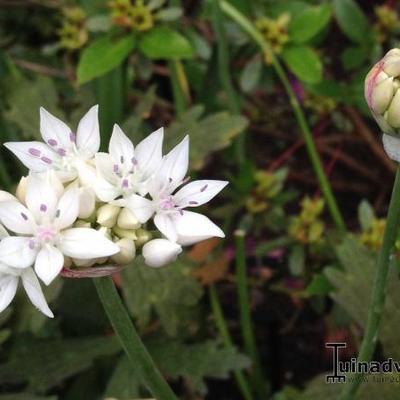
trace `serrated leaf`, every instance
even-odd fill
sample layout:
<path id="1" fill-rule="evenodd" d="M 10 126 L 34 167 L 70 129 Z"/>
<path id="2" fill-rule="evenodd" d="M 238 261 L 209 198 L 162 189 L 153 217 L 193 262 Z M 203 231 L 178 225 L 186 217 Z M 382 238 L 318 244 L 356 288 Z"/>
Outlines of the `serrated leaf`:
<path id="1" fill-rule="evenodd" d="M 338 24 L 343 32 L 348 38 L 357 43 L 365 43 L 370 40 L 371 36 L 370 32 L 371 32 L 369 21 L 355 0 L 334 0 L 334 10 Z"/>
<path id="2" fill-rule="evenodd" d="M 202 294 L 202 289 L 199 283 L 191 274 L 191 267 L 183 258 L 165 267 L 158 269 L 151 268 L 145 265 L 141 258 L 137 258 L 132 266 L 125 269 L 122 273 L 122 288 L 124 297 L 128 308 L 130 312 L 138 321 L 139 325 L 143 327 L 147 325 L 150 320 L 151 314 L 153 310 L 156 312 L 166 332 L 170 335 L 176 335 L 179 327 L 185 322 L 183 316 L 187 311 L 192 309 L 196 305 Z"/>
<path id="3" fill-rule="evenodd" d="M 304 11 L 294 17 L 291 21 L 288 29 L 291 40 L 297 43 L 304 43 L 308 41 L 318 34 L 328 23 L 331 17 L 331 6 L 328 4 L 321 4 L 323 5 L 305 8 Z"/>
<path id="4" fill-rule="evenodd" d="M 191 144 L 190 151 L 191 167 L 195 169 L 201 169 L 207 161 L 207 157 L 213 152 L 229 146 L 233 138 L 243 131 L 247 125 L 247 118 L 237 115 L 232 115 L 227 112 L 220 112 L 211 114 L 204 118 L 200 118 L 204 111 L 204 106 L 197 105 L 190 109 L 182 115 L 167 128 L 164 142 L 165 148 L 169 150 L 175 145 L 187 134 L 189 134 Z"/>
<path id="5" fill-rule="evenodd" d="M 42 393 L 57 385 L 65 379 L 74 375 L 79 372 L 89 368 L 97 357 L 115 354 L 122 350 L 118 341 L 115 337 L 93 337 L 93 338 L 54 340 L 45 340 L 21 339 L 15 345 L 11 354 L 9 361 L 0 365 L 0 384 L 9 383 L 29 383 L 28 387 L 38 393 Z"/>
<path id="6" fill-rule="evenodd" d="M 153 29 L 143 35 L 139 43 L 140 50 L 148 57 L 152 59 L 165 59 L 169 60 L 174 59 L 183 59 L 192 58 L 194 54 L 193 48 L 188 40 L 180 33 L 164 26 L 160 26 Z"/>
<path id="7" fill-rule="evenodd" d="M 108 35 L 102 37 L 94 42 L 88 47 L 84 49 L 81 56 L 78 64 L 77 73 L 78 82 L 81 84 L 88 82 L 107 73 L 122 63 L 125 58 L 135 49 L 136 39 L 132 34 L 121 38 L 114 39 Z"/>
<path id="8" fill-rule="evenodd" d="M 308 47 L 304 46 L 288 46 L 282 51 L 282 56 L 286 64 L 291 71 L 302 81 L 308 83 L 318 83 L 322 78 L 322 63 L 319 57 L 316 52 L 312 49 Z"/>

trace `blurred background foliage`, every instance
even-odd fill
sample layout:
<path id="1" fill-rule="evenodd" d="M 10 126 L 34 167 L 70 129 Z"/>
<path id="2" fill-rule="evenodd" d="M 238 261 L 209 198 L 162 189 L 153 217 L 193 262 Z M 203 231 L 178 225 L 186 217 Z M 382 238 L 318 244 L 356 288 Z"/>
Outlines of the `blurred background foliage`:
<path id="1" fill-rule="evenodd" d="M 172 265 L 158 270 L 143 266 L 140 259 L 114 279 L 154 359 L 182 399 L 273 399 L 277 400 L 337 398 L 337 387 L 325 384 L 323 372 L 330 369 L 330 355 L 323 345 L 328 341 L 347 341 L 346 357 L 354 356 L 362 334 L 375 260 L 385 224 L 384 215 L 395 167 L 384 153 L 363 97 L 363 80 L 372 63 L 397 44 L 400 36 L 400 8 L 396 1 L 314 0 L 305 1 L 277 0 L 169 0 L 0 0 L 0 141 L 39 139 L 39 105 L 75 126 L 79 118 L 92 104 L 99 103 L 103 150 L 116 121 L 135 142 L 162 125 L 166 127 L 165 152 L 186 134 L 190 134 L 192 176 L 230 180 L 229 187 L 207 212 L 224 227 L 228 239 L 198 244 Z M 21 298 L 0 316 L 0 400 L 133 400 L 149 395 L 134 376 L 105 317 L 90 281 L 61 279 L 46 292 L 57 317 L 48 321 Z M 330 219 L 311 168 L 289 100 L 272 65 L 273 56 L 282 62 L 294 94 L 302 107 L 349 232 L 339 233 Z M 245 247 L 250 303 L 263 385 L 254 372 L 257 367 L 242 342 L 233 265 L 237 251 L 233 239 L 236 228 L 246 232 Z M 399 358 L 397 333 L 399 321 L 398 261 L 395 257 L 377 358 L 385 356 Z M 13 190 L 24 169 L 3 147 L 0 151 L 0 182 L 3 189 Z M 358 399 L 398 399 L 398 386 L 369 383 L 361 388 Z M 247 18 L 252 29 L 269 44 L 269 51 L 262 50 L 247 31 L 225 13 L 230 4 Z"/>

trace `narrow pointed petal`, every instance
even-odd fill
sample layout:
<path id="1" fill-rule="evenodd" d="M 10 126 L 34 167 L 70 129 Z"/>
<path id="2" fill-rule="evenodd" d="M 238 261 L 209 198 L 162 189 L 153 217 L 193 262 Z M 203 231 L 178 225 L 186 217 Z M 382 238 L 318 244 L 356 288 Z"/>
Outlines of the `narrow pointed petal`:
<path id="1" fill-rule="evenodd" d="M 204 215 L 188 211 L 183 211 L 183 215 L 177 215 L 174 219 L 175 224 L 178 235 L 177 243 L 184 245 L 190 245 L 200 241 L 214 237 L 225 237 L 223 231 L 209 219 Z"/>
<path id="2" fill-rule="evenodd" d="M 117 185 L 118 183 L 118 178 L 114 170 L 114 166 L 115 164 L 110 154 L 100 152 L 95 155 L 95 162 L 97 173 L 97 175 L 101 177 L 106 180 L 112 184 Z"/>
<path id="3" fill-rule="evenodd" d="M 157 214 L 154 218 L 154 222 L 158 230 L 167 238 L 171 241 L 176 242 L 178 238 L 175 222 L 174 218 L 171 215 L 167 214 Z"/>
<path id="4" fill-rule="evenodd" d="M 37 255 L 35 265 L 35 269 L 36 273 L 41 280 L 48 286 L 57 276 L 60 272 L 63 266 L 64 262 L 64 257 L 62 253 L 55 247 L 51 245 L 46 245 L 42 247 Z"/>
<path id="5" fill-rule="evenodd" d="M 34 216 L 36 221 L 39 222 L 45 219 L 53 219 L 55 213 L 58 200 L 58 196 L 59 192 L 50 178 L 50 174 L 33 174 L 29 175 L 27 184 L 25 201 L 28 208 Z"/>
<path id="6" fill-rule="evenodd" d="M 17 290 L 18 284 L 18 277 L 10 275 L 4 275 L 6 276 L 0 274 L 0 312 L 4 311 L 9 305 L 12 301 L 15 296 Z"/>
<path id="7" fill-rule="evenodd" d="M 209 180 L 197 180 L 199 181 L 194 181 L 182 187 L 174 196 L 175 203 L 181 207 L 196 207 L 205 204 L 218 194 L 228 183 L 227 181 Z"/>
<path id="8" fill-rule="evenodd" d="M 154 213 L 154 207 L 153 202 L 147 199 L 137 195 L 132 194 L 124 201 L 122 206 L 126 206 L 136 217 L 140 221 L 138 222 L 144 223 L 148 221 Z"/>
<path id="9" fill-rule="evenodd" d="M 32 141 L 30 142 L 8 142 L 3 145 L 9 150 L 30 170 L 36 172 L 43 172 L 48 170 L 54 167 L 55 161 L 61 158 L 54 152 L 45 144 L 41 142 Z"/>
<path id="10" fill-rule="evenodd" d="M 65 123 L 41 107 L 40 110 L 40 131 L 44 142 L 50 146 L 55 149 L 63 149 L 66 151 L 72 147 L 72 143 L 70 139 L 71 130 Z"/>
<path id="11" fill-rule="evenodd" d="M 63 232 L 60 243 L 58 247 L 64 255 L 74 258 L 89 259 L 101 257 L 106 257 L 118 253 L 120 250 L 118 246 L 108 239 L 100 232 L 90 228 L 71 228 Z"/>
<path id="12" fill-rule="evenodd" d="M 161 267 L 171 262 L 175 261 L 177 257 L 182 251 L 181 246 L 177 244 L 166 239 L 153 239 L 145 244 L 143 247 L 142 252 L 146 265 L 155 268 Z"/>
<path id="13" fill-rule="evenodd" d="M 151 134 L 139 143 L 136 147 L 135 152 L 135 156 L 139 170 L 144 173 L 145 177 L 148 177 L 158 169 L 161 163 L 162 159 L 162 146 L 164 134 L 163 128 L 161 128 Z"/>
<path id="14" fill-rule="evenodd" d="M 36 250 L 30 247 L 32 239 L 28 237 L 23 237 L 11 236 L 3 239 L 0 243 L 0 262 L 15 268 L 25 268 L 30 267 L 34 263 L 36 255 Z"/>
<path id="15" fill-rule="evenodd" d="M 28 268 L 22 271 L 21 277 L 24 288 L 28 297 L 33 305 L 40 311 L 49 318 L 53 318 L 54 316 L 52 312 L 49 307 L 45 298 L 39 282 L 32 268 Z"/>
<path id="16" fill-rule="evenodd" d="M 79 190 L 79 218 L 81 218 L 85 219 L 90 217 L 93 213 L 95 209 L 95 205 L 96 197 L 95 193 L 92 187 L 81 187 Z"/>
<path id="17" fill-rule="evenodd" d="M 92 165 L 89 164 L 89 163 L 79 159 L 77 159 L 76 166 L 77 171 L 80 182 L 83 186 L 91 186 L 95 180 L 97 176 L 96 168 Z"/>
<path id="18" fill-rule="evenodd" d="M 79 189 L 75 188 L 70 188 L 63 194 L 58 202 L 54 220 L 54 223 L 57 228 L 61 230 L 66 228 L 70 226 L 75 222 L 78 217 L 79 211 Z"/>
<path id="19" fill-rule="evenodd" d="M 105 202 L 109 202 L 113 200 L 118 197 L 121 193 L 121 191 L 117 186 L 113 185 L 108 181 L 102 177 L 99 176 L 96 180 L 95 183 L 95 192 L 97 196 L 101 201 Z"/>
<path id="20" fill-rule="evenodd" d="M 189 159 L 189 137 L 185 135 L 185 138 L 174 148 L 164 157 L 159 173 L 162 181 L 166 182 L 170 181 L 173 188 L 177 187 L 183 180 L 187 172 Z"/>
<path id="21" fill-rule="evenodd" d="M 113 131 L 110 139 L 109 146 L 109 152 L 114 161 L 119 164 L 123 164 L 127 163 L 131 164 L 134 156 L 134 147 L 131 141 L 117 124 L 114 124 Z"/>
<path id="22" fill-rule="evenodd" d="M 30 211 L 24 206 L 20 203 L 16 201 L 5 201 L 0 203 L 0 220 L 5 227 L 9 230 L 16 233 L 20 234 L 29 235 L 34 233 L 35 225 L 34 219 Z"/>
<path id="23" fill-rule="evenodd" d="M 80 121 L 77 130 L 76 141 L 77 147 L 81 154 L 87 159 L 92 158 L 99 149 L 100 145 L 100 136 L 98 118 L 98 105 L 95 105 L 90 109 Z"/>

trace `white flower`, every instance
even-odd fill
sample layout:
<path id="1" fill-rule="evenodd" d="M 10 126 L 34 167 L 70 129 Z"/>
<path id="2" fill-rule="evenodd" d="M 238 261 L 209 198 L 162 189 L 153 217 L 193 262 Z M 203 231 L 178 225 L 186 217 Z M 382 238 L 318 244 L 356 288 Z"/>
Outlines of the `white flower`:
<path id="1" fill-rule="evenodd" d="M 20 280 L 32 304 L 38 308 L 42 313 L 51 318 L 55 317 L 50 309 L 49 309 L 38 280 L 32 268 L 13 268 L 1 263 L 0 264 L 0 312 L 2 312 L 11 302 L 15 296 L 19 281 Z"/>
<path id="2" fill-rule="evenodd" d="M 148 185 L 149 193 L 152 200 L 133 194 L 125 200 L 116 200 L 114 204 L 128 207 L 135 215 L 142 224 L 148 221 L 155 212 L 154 222 L 156 226 L 163 235 L 171 241 L 184 245 L 189 245 L 213 237 L 224 237 L 222 230 L 206 217 L 200 214 L 183 210 L 187 207 L 197 207 L 208 202 L 226 186 L 229 182 L 214 180 L 200 180 L 189 183 L 174 193 L 177 188 L 185 182 L 184 178 L 188 169 L 189 145 L 189 140 L 187 135 L 180 143 L 165 156 L 157 173 Z"/>
<path id="3" fill-rule="evenodd" d="M 33 174 L 28 177 L 26 196 L 26 207 L 19 202 L 14 200 L 0 202 L 0 220 L 6 228 L 15 233 L 23 236 L 7 237 L 0 242 L 0 260 L 11 267 L 18 268 L 26 268 L 34 263 L 36 273 L 45 284 L 50 284 L 59 273 L 64 265 L 64 255 L 74 258 L 87 259 L 109 256 L 118 252 L 119 248 L 98 231 L 90 228 L 70 228 L 77 218 L 79 211 L 79 193 L 77 189 L 71 188 L 64 191 L 60 181 L 58 186 L 50 178 L 51 174 Z"/>
<path id="4" fill-rule="evenodd" d="M 150 179 L 161 163 L 162 157 L 163 127 L 156 131 L 140 142 L 135 148 L 130 140 L 124 133 L 118 125 L 114 125 L 113 131 L 109 145 L 109 153 L 97 153 L 95 157 L 98 176 L 95 190 L 99 199 L 105 202 L 113 200 L 120 196 L 127 196 L 133 193 L 138 193 L 143 196 L 148 192 L 147 185 Z"/>
<path id="5" fill-rule="evenodd" d="M 177 256 L 182 252 L 181 246 L 177 244 L 166 239 L 155 239 L 148 242 L 143 246 L 142 253 L 145 262 L 148 266 L 157 268 L 165 265 L 171 262 L 176 260 Z"/>
<path id="6" fill-rule="evenodd" d="M 92 107 L 80 121 L 77 129 L 76 134 L 63 122 L 49 113 L 44 108 L 40 108 L 40 130 L 44 143 L 35 141 L 25 142 L 9 142 L 4 144 L 8 149 L 14 153 L 27 168 L 34 172 L 42 172 L 52 169 L 56 171 L 62 181 L 71 181 L 79 176 L 84 181 L 88 181 L 91 169 L 86 162 L 92 158 L 99 149 L 100 143 L 100 137 L 98 119 L 98 105 Z"/>

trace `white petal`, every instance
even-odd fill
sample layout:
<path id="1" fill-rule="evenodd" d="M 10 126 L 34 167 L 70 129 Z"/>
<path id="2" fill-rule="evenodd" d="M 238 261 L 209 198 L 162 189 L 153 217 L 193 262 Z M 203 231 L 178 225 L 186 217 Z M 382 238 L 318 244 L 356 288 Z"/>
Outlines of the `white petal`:
<path id="1" fill-rule="evenodd" d="M 88 259 L 109 256 L 119 252 L 119 247 L 101 233 L 100 232 L 90 228 L 73 228 L 66 230 L 62 233 L 59 248 L 64 255 L 74 258 Z"/>
<path id="2" fill-rule="evenodd" d="M 161 213 L 156 215 L 154 218 L 154 222 L 158 230 L 166 237 L 170 240 L 174 242 L 176 242 L 178 237 L 174 219 L 172 215 L 168 214 Z"/>
<path id="3" fill-rule="evenodd" d="M 5 201 L 18 201 L 16 197 L 9 193 L 5 191 L 1 190 L 0 191 L 0 202 Z"/>
<path id="4" fill-rule="evenodd" d="M 134 156 L 134 147 L 131 141 L 125 134 L 117 124 L 114 124 L 113 131 L 110 139 L 109 146 L 109 152 L 114 161 L 118 163 L 118 164 L 122 163 L 131 163 Z"/>
<path id="5" fill-rule="evenodd" d="M 0 224 L 0 240 L 4 238 L 9 236 L 8 232 L 7 231 L 4 227 L 4 226 Z"/>
<path id="6" fill-rule="evenodd" d="M 81 154 L 87 159 L 93 157 L 99 149 L 100 145 L 100 136 L 98 118 L 98 105 L 95 105 L 90 109 L 80 121 L 77 130 L 76 140 L 77 142 L 77 147 Z"/>
<path id="7" fill-rule="evenodd" d="M 0 243 L 0 262 L 15 268 L 24 268 L 28 267 L 32 265 L 35 259 L 36 255 L 36 250 L 29 247 L 32 238 L 26 237 L 21 237 L 13 236 L 4 238 Z"/>
<path id="8" fill-rule="evenodd" d="M 182 245 L 189 245 L 213 237 L 225 237 L 223 231 L 209 219 L 205 216 L 197 213 L 187 211 L 183 211 L 183 215 L 177 215 L 174 219 L 175 224 L 178 234 L 178 238 L 177 242 Z"/>
<path id="9" fill-rule="evenodd" d="M 113 185 L 108 181 L 102 177 L 101 178 L 100 176 L 96 178 L 95 185 L 95 192 L 97 196 L 101 201 L 106 202 L 112 201 L 120 195 L 121 195 L 121 191 L 117 186 Z"/>
<path id="10" fill-rule="evenodd" d="M 148 221 L 154 213 L 154 207 L 153 202 L 145 198 L 138 195 L 133 194 L 129 196 L 123 204 L 115 204 L 118 205 L 125 206 L 135 215 L 139 222 L 144 223 Z"/>
<path id="11" fill-rule="evenodd" d="M 42 137 L 45 143 L 55 149 L 63 149 L 66 151 L 72 147 L 72 142 L 70 138 L 71 131 L 69 127 L 62 121 L 54 116 L 43 108 L 41 106 L 40 111 L 40 129 Z"/>
<path id="12" fill-rule="evenodd" d="M 162 128 L 161 128 L 151 134 L 137 145 L 135 151 L 135 157 L 137 161 L 139 170 L 144 174 L 146 178 L 148 177 L 158 169 L 161 163 L 162 159 L 162 146 L 164 133 Z"/>
<path id="13" fill-rule="evenodd" d="M 10 142 L 4 143 L 4 146 L 16 155 L 21 162 L 30 170 L 37 172 L 43 172 L 48 170 L 54 167 L 54 162 L 60 158 L 57 154 L 50 149 L 47 145 L 40 142 L 32 141 L 30 142 Z"/>
<path id="14" fill-rule="evenodd" d="M 39 222 L 46 218 L 52 220 L 54 216 L 58 200 L 58 191 L 50 178 L 50 174 L 45 173 L 43 174 L 30 174 L 28 177 L 25 201 L 28 209 L 31 211 L 37 222 Z"/>
<path id="15" fill-rule="evenodd" d="M 143 246 L 142 250 L 142 254 L 145 262 L 148 266 L 157 268 L 165 265 L 176 260 L 177 256 L 182 252 L 182 248 L 177 244 L 166 239 L 155 239 L 148 242 Z"/>
<path id="16" fill-rule="evenodd" d="M 206 203 L 218 194 L 228 183 L 227 181 L 209 180 L 199 180 L 190 183 L 181 188 L 174 196 L 175 203 L 182 207 L 196 207 Z"/>
<path id="17" fill-rule="evenodd" d="M 41 288 L 38 280 L 32 268 L 27 268 L 22 271 L 21 277 L 24 288 L 29 298 L 33 305 L 39 309 L 43 314 L 51 318 L 55 317 L 54 316 L 47 303 Z"/>
<path id="18" fill-rule="evenodd" d="M 100 152 L 95 155 L 95 162 L 97 173 L 97 175 L 101 177 L 106 180 L 112 184 L 117 185 L 118 183 L 118 178 L 114 171 L 114 162 L 112 158 L 109 154 Z"/>
<path id="19" fill-rule="evenodd" d="M 79 178 L 81 184 L 85 186 L 92 186 L 95 181 L 97 176 L 95 167 L 84 161 L 83 160 L 77 159 L 76 163 L 75 164 L 78 174 Z"/>
<path id="20" fill-rule="evenodd" d="M 4 311 L 8 306 L 11 302 L 15 296 L 18 285 L 18 277 L 9 275 L 3 276 L 0 275 L 0 312 Z"/>
<path id="21" fill-rule="evenodd" d="M 159 173 L 159 178 L 164 182 L 170 181 L 173 189 L 179 185 L 183 180 L 187 172 L 189 159 L 189 137 L 185 135 L 185 138 L 174 148 L 165 156 L 161 165 Z"/>
<path id="22" fill-rule="evenodd" d="M 66 228 L 72 225 L 76 220 L 78 216 L 79 212 L 79 189 L 75 188 L 70 188 L 62 195 L 57 205 L 57 210 L 55 214 L 54 223 L 57 228 L 61 230 Z"/>
<path id="23" fill-rule="evenodd" d="M 397 162 L 400 162 L 400 138 L 392 136 L 385 134 L 383 134 L 382 139 L 384 148 L 386 153 L 387 153 L 388 157 Z"/>
<path id="24" fill-rule="evenodd" d="M 8 230 L 20 234 L 27 234 L 25 235 L 33 234 L 35 226 L 34 218 L 29 210 L 24 206 L 20 203 L 16 201 L 5 201 L 0 203 L 0 220 Z"/>
<path id="25" fill-rule="evenodd" d="M 90 187 L 81 187 L 79 190 L 79 218 L 84 218 L 82 219 L 88 218 L 92 215 L 95 209 L 95 204 L 96 198 L 94 190 Z"/>
<path id="26" fill-rule="evenodd" d="M 41 280 L 48 286 L 56 277 L 60 272 L 63 267 L 64 263 L 64 257 L 62 253 L 55 247 L 51 245 L 44 245 L 40 250 L 36 257 L 35 268 L 36 273 Z"/>

